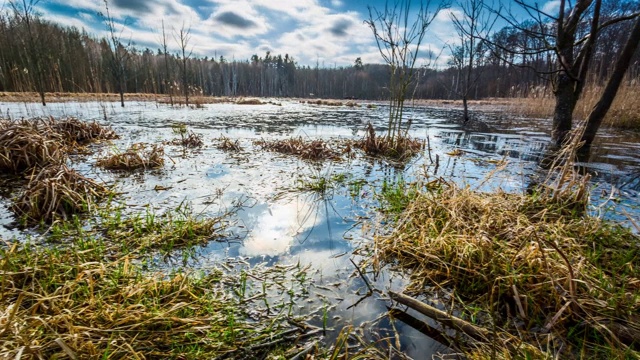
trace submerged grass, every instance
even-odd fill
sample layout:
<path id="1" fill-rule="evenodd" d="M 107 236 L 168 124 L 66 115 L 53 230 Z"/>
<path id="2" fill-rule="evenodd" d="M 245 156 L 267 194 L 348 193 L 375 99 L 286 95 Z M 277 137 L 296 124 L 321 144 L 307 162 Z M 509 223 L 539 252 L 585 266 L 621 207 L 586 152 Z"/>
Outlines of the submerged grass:
<path id="1" fill-rule="evenodd" d="M 364 138 L 353 143 L 353 147 L 363 150 L 367 155 L 374 156 L 380 156 L 401 162 L 407 160 L 423 151 L 425 147 L 425 142 L 421 140 L 412 138 L 406 135 L 397 137 L 393 139 L 385 136 L 377 136 L 375 130 L 371 124 L 368 124 Z"/>
<path id="2" fill-rule="evenodd" d="M 301 137 L 278 140 L 258 140 L 253 143 L 263 149 L 284 154 L 294 155 L 306 160 L 323 160 L 328 159 L 337 160 L 341 158 L 341 153 L 331 148 L 330 144 L 321 139 L 306 141 Z"/>
<path id="3" fill-rule="evenodd" d="M 227 218 L 234 210 L 220 216 L 212 217 L 206 217 L 194 214 L 192 208 L 187 204 L 182 204 L 175 209 L 159 214 L 149 209 L 143 214 L 124 215 L 122 207 L 115 207 L 110 205 L 101 210 L 99 218 L 100 223 L 97 227 L 106 238 L 120 247 L 122 252 L 128 254 L 132 253 L 141 254 L 156 250 L 166 257 L 177 249 L 189 249 L 199 245 L 203 245 L 211 241 L 226 238 L 225 230 L 228 222 Z"/>
<path id="4" fill-rule="evenodd" d="M 441 181 L 438 186 L 416 194 L 399 218 L 392 234 L 374 239 L 380 261 L 411 270 L 410 292 L 421 294 L 430 289 L 447 293 L 454 308 L 462 317 L 474 320 L 494 331 L 494 338 L 489 344 L 470 346 L 468 355 L 475 358 L 495 357 L 514 358 L 542 358 L 557 356 L 561 358 L 597 357 L 620 358 L 639 356 L 640 335 L 640 270 L 640 239 L 626 228 L 586 215 L 585 208 L 588 194 L 586 181 L 571 183 L 554 191 L 544 188 L 532 194 L 482 193 Z"/>
<path id="5" fill-rule="evenodd" d="M 87 178 L 76 171 L 64 165 L 51 165 L 32 175 L 27 186 L 18 196 L 12 205 L 13 210 L 23 225 L 35 225 L 43 222 L 50 223 L 59 219 L 69 219 L 72 215 L 87 212 L 96 201 L 108 195 L 109 191 L 102 185 L 91 179 Z"/>
<path id="6" fill-rule="evenodd" d="M 96 165 L 109 170 L 121 170 L 130 171 L 140 169 L 144 169 L 159 168 L 164 166 L 164 148 L 159 145 L 150 145 L 142 143 L 132 144 L 130 148 L 123 152 L 115 149 L 111 155 L 97 160 Z"/>

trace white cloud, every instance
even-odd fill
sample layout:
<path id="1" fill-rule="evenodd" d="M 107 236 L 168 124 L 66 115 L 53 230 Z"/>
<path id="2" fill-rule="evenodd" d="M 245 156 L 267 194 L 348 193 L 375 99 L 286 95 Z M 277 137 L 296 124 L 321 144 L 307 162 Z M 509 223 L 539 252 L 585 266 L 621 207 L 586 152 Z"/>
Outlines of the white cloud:
<path id="1" fill-rule="evenodd" d="M 543 5 L 542 11 L 546 13 L 546 14 L 553 15 L 557 14 L 559 12 L 561 0 L 550 0 Z"/>

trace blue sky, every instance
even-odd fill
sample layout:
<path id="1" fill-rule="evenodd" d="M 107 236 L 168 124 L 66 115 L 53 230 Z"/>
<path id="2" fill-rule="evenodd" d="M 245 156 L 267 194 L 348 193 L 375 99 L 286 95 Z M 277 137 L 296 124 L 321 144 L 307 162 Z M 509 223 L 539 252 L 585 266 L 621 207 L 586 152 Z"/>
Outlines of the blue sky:
<path id="1" fill-rule="evenodd" d="M 263 56 L 268 50 L 273 54 L 290 54 L 299 64 L 315 66 L 316 61 L 327 67 L 351 65 L 358 56 L 366 63 L 379 63 L 383 62 L 376 47 L 372 33 L 364 22 L 368 15 L 367 5 L 383 9 L 385 0 L 122 0 L 109 0 L 109 10 L 122 32 L 123 39 L 131 39 L 138 48 L 150 48 L 155 50 L 160 47 L 161 25 L 164 20 L 170 50 L 175 51 L 179 49 L 173 33 L 183 27 L 191 29 L 190 47 L 197 56 L 223 56 L 228 59 L 245 60 L 256 54 Z M 105 26 L 98 14 L 106 11 L 103 0 L 40 0 L 36 8 L 43 17 L 61 24 L 85 29 L 89 33 L 96 36 L 106 35 Z M 438 53 L 444 44 L 456 41 L 457 37 L 451 24 L 450 13 L 460 11 L 454 6 L 436 17 L 424 42 L 426 47 Z M 439 59 L 440 64 L 446 63 L 447 57 L 446 51 Z M 549 5 L 557 1 L 550 0 Z"/>

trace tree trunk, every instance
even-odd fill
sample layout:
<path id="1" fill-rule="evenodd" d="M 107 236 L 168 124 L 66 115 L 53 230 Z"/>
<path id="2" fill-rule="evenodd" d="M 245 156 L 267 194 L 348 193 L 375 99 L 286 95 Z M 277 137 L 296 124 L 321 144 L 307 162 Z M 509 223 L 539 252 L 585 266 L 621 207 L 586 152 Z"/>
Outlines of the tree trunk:
<path id="1" fill-rule="evenodd" d="M 572 128 L 572 117 L 577 101 L 577 97 L 574 92 L 575 82 L 569 75 L 563 72 L 558 77 L 555 93 L 555 106 L 552 127 L 552 143 L 558 148 L 562 146 Z"/>
<path id="2" fill-rule="evenodd" d="M 468 103 L 466 93 L 463 97 L 463 121 L 465 124 L 467 123 L 469 119 L 468 108 Z"/>
<path id="3" fill-rule="evenodd" d="M 633 56 L 637 49 L 640 42 L 640 18 L 639 16 L 622 52 L 616 63 L 612 74 L 599 101 L 588 116 L 586 128 L 582 138 L 585 143 L 583 148 L 588 149 L 591 145 L 599 128 L 615 97 L 626 72 L 631 62 Z"/>

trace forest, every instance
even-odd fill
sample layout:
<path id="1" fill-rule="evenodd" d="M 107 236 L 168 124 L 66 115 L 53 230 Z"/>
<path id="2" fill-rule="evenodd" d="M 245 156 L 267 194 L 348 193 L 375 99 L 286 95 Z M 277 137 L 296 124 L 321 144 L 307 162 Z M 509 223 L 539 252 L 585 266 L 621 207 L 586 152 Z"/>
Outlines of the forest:
<path id="1" fill-rule="evenodd" d="M 212 96 L 310 97 L 331 98 L 388 99 L 389 66 L 384 64 L 364 64 L 358 57 L 351 66 L 328 67 L 324 64 L 300 65 L 289 54 L 256 54 L 245 60 L 231 60 L 222 56 L 215 59 L 167 51 L 167 42 L 175 41 L 172 36 L 165 36 L 156 48 L 138 48 L 124 37 L 100 38 L 74 27 L 66 27 L 44 20 L 36 13 L 24 13 L 17 9 L 0 17 L 0 92 L 33 92 L 116 93 L 122 85 L 124 93 L 183 94 L 186 88 L 189 94 Z M 555 57 L 548 53 L 527 50 L 543 47 L 541 38 L 534 35 L 540 26 L 536 21 L 529 20 L 494 30 L 488 39 L 475 44 L 473 66 L 477 77 L 469 93 L 469 98 L 549 96 L 553 90 L 549 78 L 543 75 L 554 65 Z M 447 67 L 437 69 L 427 66 L 434 59 L 418 59 L 416 64 L 420 67 L 411 86 L 413 98 L 422 99 L 457 99 L 462 75 L 468 64 L 460 58 L 466 55 L 459 44 L 448 44 L 441 54 L 452 53 Z M 590 67 L 589 84 L 602 85 L 610 75 L 615 59 L 620 52 L 633 25 L 633 21 L 620 21 L 602 30 L 598 37 Z M 639 5 L 635 0 L 619 1 L 603 1 L 601 21 L 605 22 L 637 9 Z M 627 74 L 628 84 L 635 84 L 640 74 L 640 54 L 636 53 Z M 589 31 L 586 25 L 578 31 L 578 39 Z"/>

